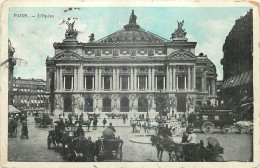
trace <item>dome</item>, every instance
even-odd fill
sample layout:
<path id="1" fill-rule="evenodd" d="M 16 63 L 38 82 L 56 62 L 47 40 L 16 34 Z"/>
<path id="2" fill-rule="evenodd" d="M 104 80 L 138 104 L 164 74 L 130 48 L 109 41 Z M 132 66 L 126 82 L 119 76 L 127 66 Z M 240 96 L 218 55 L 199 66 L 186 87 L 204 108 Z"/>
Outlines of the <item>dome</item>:
<path id="1" fill-rule="evenodd" d="M 169 41 L 152 33 L 144 30 L 145 29 L 140 28 L 140 26 L 136 24 L 136 20 L 137 18 L 134 14 L 134 9 L 130 17 L 129 24 L 125 25 L 123 29 L 109 35 L 95 42 L 98 43 L 148 43 L 146 42 L 153 43 L 164 43 Z"/>

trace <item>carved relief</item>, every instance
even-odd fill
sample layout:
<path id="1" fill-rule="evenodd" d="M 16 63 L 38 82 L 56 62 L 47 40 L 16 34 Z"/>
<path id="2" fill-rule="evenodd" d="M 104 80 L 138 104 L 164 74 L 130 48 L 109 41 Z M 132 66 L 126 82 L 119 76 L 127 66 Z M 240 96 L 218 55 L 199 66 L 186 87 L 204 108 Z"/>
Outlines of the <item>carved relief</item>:
<path id="1" fill-rule="evenodd" d="M 96 70 L 92 67 L 87 67 L 84 72 L 85 73 L 94 73 L 95 71 Z"/>
<path id="2" fill-rule="evenodd" d="M 85 50 L 85 54 L 87 54 L 89 56 L 95 53 L 94 52 L 93 50 Z"/>
<path id="3" fill-rule="evenodd" d="M 70 67 L 63 67 L 62 70 L 63 73 L 73 73 L 74 72 L 74 68 Z"/>
<path id="4" fill-rule="evenodd" d="M 113 50 L 113 56 L 119 56 L 119 50 L 115 50 L 117 49 Z"/>
<path id="5" fill-rule="evenodd" d="M 144 55 L 148 52 L 145 50 L 138 50 L 138 52 L 140 55 Z"/>
<path id="6" fill-rule="evenodd" d="M 149 57 L 154 56 L 154 50 L 150 49 L 148 51 L 148 56 L 151 56 Z"/>
<path id="7" fill-rule="evenodd" d="M 196 59 L 194 57 L 189 54 L 185 53 L 176 53 L 171 56 L 170 57 L 171 61 L 173 59 L 180 59 L 185 60 Z"/>
<path id="8" fill-rule="evenodd" d="M 55 59 L 58 60 L 80 60 L 78 58 L 72 55 L 62 55 L 60 56 L 59 56 Z"/>
<path id="9" fill-rule="evenodd" d="M 108 55 L 112 54 L 112 50 L 103 50 L 103 52 L 102 53 L 106 55 Z"/>
<path id="10" fill-rule="evenodd" d="M 136 51 L 138 50 L 132 49 L 130 51 L 130 56 L 136 56 Z"/>
<path id="11" fill-rule="evenodd" d="M 95 50 L 95 56 L 101 56 L 101 51 L 102 50 L 99 49 Z"/>
<path id="12" fill-rule="evenodd" d="M 112 68 L 110 67 L 102 67 L 102 72 L 105 73 L 111 73 L 112 72 Z"/>

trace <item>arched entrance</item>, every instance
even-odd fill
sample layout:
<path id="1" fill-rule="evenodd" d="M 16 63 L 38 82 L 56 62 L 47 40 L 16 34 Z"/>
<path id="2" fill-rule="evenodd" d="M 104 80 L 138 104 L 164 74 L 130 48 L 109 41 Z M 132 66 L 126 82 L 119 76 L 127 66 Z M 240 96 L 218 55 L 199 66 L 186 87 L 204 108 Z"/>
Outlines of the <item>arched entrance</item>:
<path id="1" fill-rule="evenodd" d="M 181 95 L 177 97 L 177 112 L 186 112 L 186 96 L 182 95 Z"/>
<path id="2" fill-rule="evenodd" d="M 148 102 L 146 98 L 140 98 L 138 101 L 138 112 L 148 112 Z"/>
<path id="3" fill-rule="evenodd" d="M 120 112 L 129 112 L 129 99 L 127 98 L 122 98 L 120 101 Z"/>
<path id="4" fill-rule="evenodd" d="M 102 112 L 111 112 L 111 99 L 109 98 L 105 98 L 103 99 Z"/>
<path id="5" fill-rule="evenodd" d="M 91 98 L 86 98 L 85 101 L 85 110 L 83 111 L 89 112 L 93 112 L 93 99 Z"/>
<path id="6" fill-rule="evenodd" d="M 64 112 L 72 112 L 72 99 L 71 95 L 68 95 L 64 97 Z"/>

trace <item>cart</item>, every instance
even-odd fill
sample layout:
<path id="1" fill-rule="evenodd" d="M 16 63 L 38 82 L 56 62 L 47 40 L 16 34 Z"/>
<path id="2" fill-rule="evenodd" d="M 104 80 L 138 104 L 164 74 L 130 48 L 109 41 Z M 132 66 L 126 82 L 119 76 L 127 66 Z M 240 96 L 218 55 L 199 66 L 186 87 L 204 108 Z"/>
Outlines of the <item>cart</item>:
<path id="1" fill-rule="evenodd" d="M 101 139 L 96 142 L 96 143 L 98 147 L 98 161 L 120 161 L 121 163 L 123 156 L 123 150 L 122 152 L 123 140 L 121 139 Z"/>
<path id="2" fill-rule="evenodd" d="M 221 132 L 226 133 L 230 133 L 231 129 L 232 124 L 233 126 L 234 120 L 233 114 L 232 110 L 211 110 L 213 109 L 208 110 L 204 109 L 200 109 L 198 112 L 190 114 L 188 117 L 189 125 L 193 128 L 198 128 L 202 131 L 206 133 L 213 133 L 215 130 L 217 128 L 221 130 Z M 194 117 L 191 117 L 191 115 L 194 115 Z M 189 119 L 189 118 L 193 118 L 194 119 Z"/>

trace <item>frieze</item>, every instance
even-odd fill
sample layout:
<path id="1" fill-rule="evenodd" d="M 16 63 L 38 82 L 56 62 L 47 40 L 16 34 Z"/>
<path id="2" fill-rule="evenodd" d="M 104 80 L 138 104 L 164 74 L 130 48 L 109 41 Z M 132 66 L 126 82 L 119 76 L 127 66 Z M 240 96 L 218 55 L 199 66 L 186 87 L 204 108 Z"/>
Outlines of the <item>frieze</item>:
<path id="1" fill-rule="evenodd" d="M 74 68 L 72 67 L 63 67 L 62 69 L 62 73 L 74 73 Z"/>
<path id="2" fill-rule="evenodd" d="M 159 55 L 165 55 L 166 54 L 166 50 L 164 49 L 155 49 L 155 53 Z"/>
<path id="3" fill-rule="evenodd" d="M 120 50 L 120 54 L 126 55 L 129 54 L 129 50 Z"/>
<path id="4" fill-rule="evenodd" d="M 92 50 L 85 50 L 85 54 L 88 54 L 86 55 L 90 56 L 95 53 L 94 52 L 93 50 Z"/>
<path id="5" fill-rule="evenodd" d="M 142 55 L 146 55 L 147 54 L 147 50 L 138 50 L 138 54 Z"/>
<path id="6" fill-rule="evenodd" d="M 85 68 L 84 69 L 84 73 L 94 73 L 95 71 L 96 70 L 92 67 L 87 67 Z"/>
<path id="7" fill-rule="evenodd" d="M 160 67 L 155 67 L 155 73 L 164 73 L 164 71 L 165 71 L 163 66 L 158 66 Z"/>
<path id="8" fill-rule="evenodd" d="M 131 49 L 130 52 L 130 56 L 136 56 L 137 50 L 133 49 Z"/>
<path id="9" fill-rule="evenodd" d="M 112 68 L 110 67 L 102 67 L 102 73 L 112 73 Z"/>
<path id="10" fill-rule="evenodd" d="M 120 73 L 129 73 L 130 72 L 130 68 L 128 67 L 121 67 L 119 70 Z"/>
<path id="11" fill-rule="evenodd" d="M 102 50 L 98 49 L 96 50 L 95 51 L 95 56 L 100 57 L 101 55 L 101 51 Z"/>
<path id="12" fill-rule="evenodd" d="M 105 55 L 111 55 L 112 54 L 112 50 L 104 50 L 101 52 Z"/>
<path id="13" fill-rule="evenodd" d="M 78 60 L 80 59 L 72 55 L 62 55 L 57 57 L 56 56 L 56 60 Z"/>
<path id="14" fill-rule="evenodd" d="M 138 67 L 137 70 L 138 73 L 144 73 L 148 72 L 148 68 L 146 67 Z"/>
<path id="15" fill-rule="evenodd" d="M 115 57 L 119 56 L 119 50 L 115 49 L 114 51 L 113 49 L 113 56 Z"/>
<path id="16" fill-rule="evenodd" d="M 195 57 L 191 56 L 192 55 L 184 52 L 178 52 L 176 53 L 171 54 L 171 55 L 169 59 L 171 60 L 175 59 L 182 60 L 188 60 L 195 59 Z"/>

